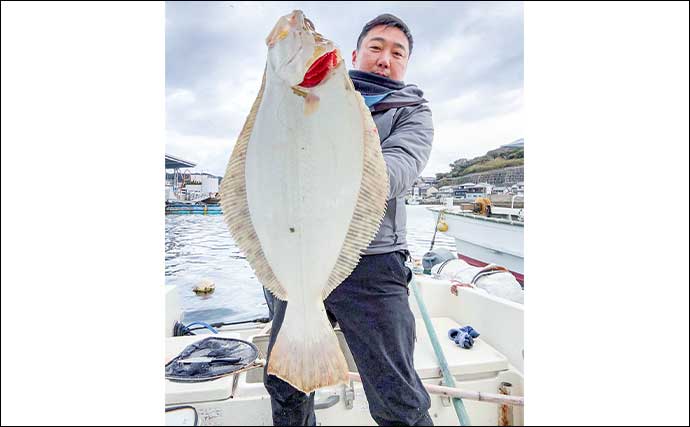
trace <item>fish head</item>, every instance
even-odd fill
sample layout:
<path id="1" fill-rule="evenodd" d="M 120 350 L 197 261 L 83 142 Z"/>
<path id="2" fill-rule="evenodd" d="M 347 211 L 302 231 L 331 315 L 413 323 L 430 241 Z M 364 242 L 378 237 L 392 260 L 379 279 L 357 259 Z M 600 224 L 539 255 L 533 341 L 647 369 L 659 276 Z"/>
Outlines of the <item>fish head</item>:
<path id="1" fill-rule="evenodd" d="M 326 77 L 327 73 L 338 65 L 342 59 L 335 45 L 332 41 L 325 38 L 315 30 L 314 24 L 299 10 L 295 10 L 290 14 L 280 17 L 272 30 L 265 40 L 268 47 L 268 65 L 278 77 L 285 81 L 290 86 L 297 86 L 310 87 L 319 83 Z"/>

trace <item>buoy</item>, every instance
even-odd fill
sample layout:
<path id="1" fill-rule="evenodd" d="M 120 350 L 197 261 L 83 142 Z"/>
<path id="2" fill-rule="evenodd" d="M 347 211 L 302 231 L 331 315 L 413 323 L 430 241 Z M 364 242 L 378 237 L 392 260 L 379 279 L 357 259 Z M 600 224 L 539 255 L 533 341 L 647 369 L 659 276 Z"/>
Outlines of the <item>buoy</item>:
<path id="1" fill-rule="evenodd" d="M 193 288 L 193 291 L 197 294 L 208 294 L 213 293 L 215 289 L 215 284 L 210 280 L 206 279 L 201 281 L 198 285 Z"/>
<path id="2" fill-rule="evenodd" d="M 446 232 L 448 229 L 448 224 L 444 221 L 440 221 L 437 226 L 437 230 L 441 232 Z"/>

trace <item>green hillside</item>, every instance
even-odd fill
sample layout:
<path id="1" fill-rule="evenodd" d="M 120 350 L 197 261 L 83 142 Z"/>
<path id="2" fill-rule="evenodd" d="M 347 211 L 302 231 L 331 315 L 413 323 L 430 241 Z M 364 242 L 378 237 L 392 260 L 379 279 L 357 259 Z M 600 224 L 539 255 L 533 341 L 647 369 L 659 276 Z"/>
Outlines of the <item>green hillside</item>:
<path id="1" fill-rule="evenodd" d="M 519 147 L 502 147 L 488 152 L 484 155 L 470 160 L 464 159 L 460 159 L 451 164 L 450 163 L 451 171 L 447 173 L 437 173 L 435 177 L 439 180 L 446 178 L 456 178 L 473 173 L 494 170 L 512 166 L 519 166 L 524 164 L 524 146 Z"/>

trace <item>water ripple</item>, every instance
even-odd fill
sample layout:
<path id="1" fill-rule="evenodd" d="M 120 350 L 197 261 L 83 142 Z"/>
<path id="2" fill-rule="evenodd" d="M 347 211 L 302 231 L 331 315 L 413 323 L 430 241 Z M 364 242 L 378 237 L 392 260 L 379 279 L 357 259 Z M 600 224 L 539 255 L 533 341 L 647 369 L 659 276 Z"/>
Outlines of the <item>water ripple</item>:
<path id="1" fill-rule="evenodd" d="M 267 316 L 268 312 L 261 287 L 246 259 L 233 240 L 221 215 L 165 215 L 165 283 L 177 286 L 185 322 L 198 321 L 212 322 L 225 321 L 234 321 Z M 429 249 L 437 217 L 423 206 L 407 206 L 408 219 L 407 228 L 407 237 L 409 249 L 413 256 L 420 257 Z M 213 294 L 202 297 L 195 295 L 192 288 L 204 279 L 212 280 L 217 287 Z M 434 248 L 444 247 L 455 252 L 454 240 L 443 233 L 437 233 Z"/>

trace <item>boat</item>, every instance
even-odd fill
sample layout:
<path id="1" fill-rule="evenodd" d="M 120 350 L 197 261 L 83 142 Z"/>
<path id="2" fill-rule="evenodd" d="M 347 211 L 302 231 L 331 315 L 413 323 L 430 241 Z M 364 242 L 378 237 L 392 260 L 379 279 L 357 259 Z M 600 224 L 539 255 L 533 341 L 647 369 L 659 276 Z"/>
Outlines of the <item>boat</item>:
<path id="1" fill-rule="evenodd" d="M 219 196 L 211 196 L 201 200 L 202 203 L 207 204 L 211 204 L 216 205 L 214 204 L 219 204 L 221 199 L 220 198 Z"/>
<path id="2" fill-rule="evenodd" d="M 192 214 L 215 215 L 223 214 L 220 204 L 208 204 L 200 200 L 194 201 L 181 201 L 166 201 L 165 210 L 165 215 L 175 214 L 179 215 L 184 214 Z"/>
<path id="3" fill-rule="evenodd" d="M 410 297 L 410 306 L 416 318 L 417 336 L 414 355 L 414 367 L 428 390 L 444 384 L 442 370 L 432 344 L 432 340 L 425 326 L 423 312 L 427 314 L 447 361 L 448 371 L 455 381 L 455 387 L 468 395 L 462 400 L 469 419 L 473 425 L 524 425 L 523 326 L 523 305 L 494 296 L 473 288 L 458 287 L 448 280 L 442 280 L 423 274 L 414 274 L 414 282 L 423 303 L 418 305 L 413 291 Z M 208 381 L 188 382 L 165 380 L 166 425 L 272 425 L 270 398 L 263 384 L 263 367 L 271 325 L 268 319 L 258 319 L 244 323 L 215 325 L 193 331 L 198 335 L 173 336 L 178 331 L 182 315 L 175 286 L 166 286 L 166 318 L 165 331 L 166 365 L 188 346 L 208 337 L 240 340 L 258 349 L 258 358 L 250 365 L 229 375 Z M 315 411 L 318 425 L 377 425 L 369 414 L 367 400 L 361 383 L 357 382 L 357 369 L 342 332 L 336 327 L 335 331 L 351 372 L 349 383 L 318 389 L 315 396 Z M 436 425 L 461 425 L 450 398 L 434 391 L 431 395 L 430 415 Z M 448 337 L 449 329 L 470 325 L 481 334 L 470 349 L 459 348 Z M 488 401 L 499 398 L 522 402 L 509 404 L 504 400 Z"/>
<path id="4" fill-rule="evenodd" d="M 454 205 L 452 201 L 447 201 L 446 206 L 434 206 L 427 208 L 434 214 L 435 218 L 442 218 L 448 228 L 444 232 L 455 239 L 458 257 L 471 265 L 481 267 L 491 264 L 507 267 L 522 286 L 524 282 L 524 208 L 515 208 L 515 201 L 518 196 L 514 196 L 510 207 L 493 206 L 488 202 L 478 211 L 477 206 L 483 199 L 476 199 L 467 203 L 460 202 L 458 206 Z"/>

